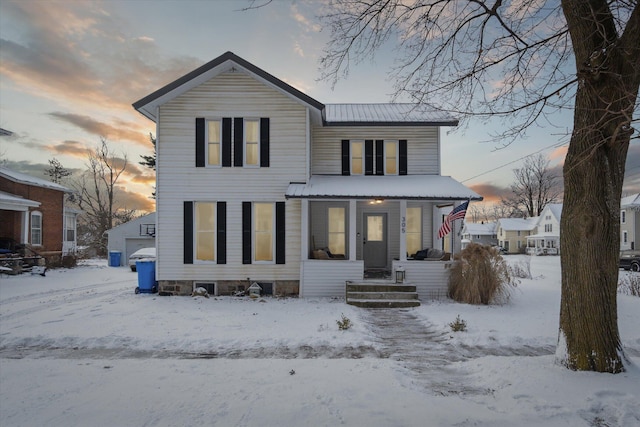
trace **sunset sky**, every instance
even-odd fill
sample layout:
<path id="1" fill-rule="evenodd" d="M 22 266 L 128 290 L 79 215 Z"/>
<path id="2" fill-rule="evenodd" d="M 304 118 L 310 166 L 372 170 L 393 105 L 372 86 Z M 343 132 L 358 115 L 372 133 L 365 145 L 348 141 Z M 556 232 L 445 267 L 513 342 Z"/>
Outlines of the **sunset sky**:
<path id="1" fill-rule="evenodd" d="M 395 59 L 392 51 L 383 51 L 372 60 L 353 65 L 349 76 L 332 88 L 328 82 L 320 81 L 319 60 L 329 36 L 329 29 L 323 29 L 317 15 L 322 12 L 323 1 L 280 0 L 258 10 L 240 11 L 251 3 L 245 0 L 189 1 L 106 0 L 102 1 L 0 0 L 0 127 L 15 133 L 10 137 L 0 137 L 0 157 L 9 168 L 42 177 L 50 159 L 55 157 L 66 167 L 75 171 L 83 168 L 86 154 L 105 136 L 115 152 L 128 157 L 129 165 L 122 182 L 121 204 L 129 209 L 154 210 L 153 201 L 149 198 L 154 180 L 152 171 L 138 165 L 139 155 L 153 152 L 148 134 L 155 131 L 155 125 L 132 108 L 131 104 L 146 95 L 227 51 L 231 51 L 323 103 L 390 102 L 394 84 L 387 77 Z M 501 143 L 487 142 L 491 134 L 499 131 L 503 123 L 470 123 L 468 127 L 443 130 L 442 172 L 464 183 L 491 201 L 509 185 L 515 168 L 520 167 L 525 156 L 539 151 L 550 159 L 550 164 L 560 175 L 572 122 L 572 115 L 568 112 L 555 118 L 554 124 L 545 122 L 529 130 L 528 135 L 503 148 Z M 635 139 L 630 148 L 624 193 L 640 192 L 640 143 Z"/>

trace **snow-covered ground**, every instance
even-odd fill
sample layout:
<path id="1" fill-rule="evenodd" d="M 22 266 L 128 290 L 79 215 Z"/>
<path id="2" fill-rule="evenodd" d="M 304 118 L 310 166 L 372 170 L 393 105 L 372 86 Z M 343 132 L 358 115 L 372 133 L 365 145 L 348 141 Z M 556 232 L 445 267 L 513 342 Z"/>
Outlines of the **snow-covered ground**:
<path id="1" fill-rule="evenodd" d="M 534 279 L 522 280 L 508 305 L 479 307 L 445 301 L 425 302 L 419 308 L 398 310 L 367 310 L 345 305 L 342 300 L 312 299 L 166 297 L 134 294 L 137 276 L 126 267 L 108 268 L 105 261 L 90 261 L 75 269 L 48 271 L 46 276 L 0 277 L 0 426 L 336 426 L 639 426 L 640 418 L 640 298 L 618 295 L 620 335 L 628 357 L 627 372 L 618 375 L 571 372 L 554 364 L 560 296 L 559 257 L 530 257 Z M 448 325 L 458 316 L 467 322 L 468 331 L 453 333 Z M 351 329 L 340 332 L 336 322 L 344 315 L 354 323 Z M 518 262 L 525 257 L 508 257 L 509 262 Z"/>

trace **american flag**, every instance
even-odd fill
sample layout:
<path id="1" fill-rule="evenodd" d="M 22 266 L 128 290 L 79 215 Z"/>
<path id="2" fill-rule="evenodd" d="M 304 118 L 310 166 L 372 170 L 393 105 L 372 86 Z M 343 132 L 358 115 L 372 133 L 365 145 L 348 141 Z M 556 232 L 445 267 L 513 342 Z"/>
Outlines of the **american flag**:
<path id="1" fill-rule="evenodd" d="M 440 227 L 438 231 L 438 239 L 441 239 L 445 236 L 451 232 L 451 223 L 455 220 L 464 218 L 469 204 L 469 200 L 455 208 L 448 214 L 443 223 Z"/>

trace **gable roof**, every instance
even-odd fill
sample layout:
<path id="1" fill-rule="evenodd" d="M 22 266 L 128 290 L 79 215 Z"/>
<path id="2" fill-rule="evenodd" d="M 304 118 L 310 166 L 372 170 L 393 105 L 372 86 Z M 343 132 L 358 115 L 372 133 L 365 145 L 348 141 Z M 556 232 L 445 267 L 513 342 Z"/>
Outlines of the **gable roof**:
<path id="1" fill-rule="evenodd" d="M 36 177 L 11 170 L 5 167 L 0 166 L 0 176 L 10 180 L 17 183 L 23 184 L 56 190 L 61 191 L 68 193 L 73 192 L 70 189 L 59 184 L 43 179 Z"/>
<path id="2" fill-rule="evenodd" d="M 625 197 L 621 199 L 621 208 L 640 208 L 640 193 L 638 193 L 633 195 Z"/>
<path id="3" fill-rule="evenodd" d="M 395 103 L 365 104 L 323 104 L 258 67 L 229 51 L 137 101 L 132 105 L 135 109 L 148 118 L 155 122 L 157 113 L 156 108 L 214 77 L 222 73 L 234 70 L 244 71 L 264 84 L 277 90 L 293 99 L 310 107 L 315 121 L 328 126 L 457 126 L 459 121 L 447 113 L 436 110 L 427 104 Z"/>
<path id="4" fill-rule="evenodd" d="M 534 229 L 537 225 L 539 217 L 531 217 L 526 219 L 518 218 L 502 218 L 498 220 L 499 225 L 503 230 L 508 231 L 530 231 Z"/>
<path id="5" fill-rule="evenodd" d="M 471 223 L 465 222 L 463 229 L 463 234 L 480 235 L 492 235 L 496 234 L 497 223 Z"/>
<path id="6" fill-rule="evenodd" d="M 544 209 L 543 212 L 548 209 L 558 222 L 561 220 L 563 204 L 547 204 Z M 542 219 L 542 215 L 541 213 L 540 219 Z"/>
<path id="7" fill-rule="evenodd" d="M 324 108 L 323 104 L 291 86 L 267 72 L 229 51 L 168 84 L 145 97 L 133 103 L 133 107 L 142 114 L 156 122 L 156 108 L 219 74 L 234 69 L 240 69 L 250 74 L 267 85 L 272 87 L 289 96 L 311 107 L 320 113 Z"/>

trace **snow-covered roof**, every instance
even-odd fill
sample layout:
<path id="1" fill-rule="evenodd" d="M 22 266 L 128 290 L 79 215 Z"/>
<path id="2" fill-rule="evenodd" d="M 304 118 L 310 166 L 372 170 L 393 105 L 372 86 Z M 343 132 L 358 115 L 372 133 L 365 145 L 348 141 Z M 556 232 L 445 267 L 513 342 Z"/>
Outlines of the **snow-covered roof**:
<path id="1" fill-rule="evenodd" d="M 343 198 L 366 199 L 378 198 L 389 199 L 449 200 L 472 200 L 481 201 L 482 197 L 459 182 L 448 176 L 432 175 L 375 176 L 313 175 L 307 183 L 291 183 L 285 194 L 287 198 Z"/>
<path id="2" fill-rule="evenodd" d="M 403 103 L 380 103 L 376 104 L 327 104 L 325 107 L 325 121 L 327 125 L 422 125 L 443 126 L 447 125 L 454 126 L 458 125 L 458 120 L 445 112 L 439 111 L 430 106 L 417 104 Z"/>
<path id="3" fill-rule="evenodd" d="M 135 224 L 156 223 L 156 212 L 152 212 L 147 214 L 134 218 L 127 222 L 118 225 L 106 231 L 107 234 L 109 234 L 120 229 L 120 228 L 124 227 L 128 225 Z"/>
<path id="4" fill-rule="evenodd" d="M 621 199 L 621 208 L 640 208 L 640 193 L 638 193 L 633 195 L 625 197 Z"/>
<path id="5" fill-rule="evenodd" d="M 467 234 L 476 235 L 492 235 L 496 234 L 497 223 L 471 223 L 465 222 L 463 233 Z"/>
<path id="6" fill-rule="evenodd" d="M 69 193 L 72 192 L 70 189 L 61 185 L 47 180 L 11 170 L 5 167 L 0 167 L 0 176 L 4 177 L 10 180 L 18 183 L 52 189 Z"/>
<path id="7" fill-rule="evenodd" d="M 4 192 L 0 191 L 0 209 L 6 210 L 21 211 L 28 211 L 28 207 L 37 207 L 41 205 L 41 203 L 36 201 L 30 200 L 19 196 Z"/>
<path id="8" fill-rule="evenodd" d="M 517 218 L 503 218 L 498 220 L 500 226 L 503 230 L 510 231 L 518 231 L 516 230 L 525 231 L 530 231 L 534 229 L 537 225 L 539 217 L 532 217 L 527 219 Z"/>
<path id="9" fill-rule="evenodd" d="M 548 233 L 538 233 L 540 234 L 529 235 L 531 236 L 526 236 L 526 239 L 553 239 L 551 238 L 559 239 L 559 235 L 558 234 Z"/>
<path id="10" fill-rule="evenodd" d="M 559 221 L 561 220 L 561 217 L 563 204 L 549 204 L 544 208 L 549 208 L 549 209 L 555 218 Z"/>

